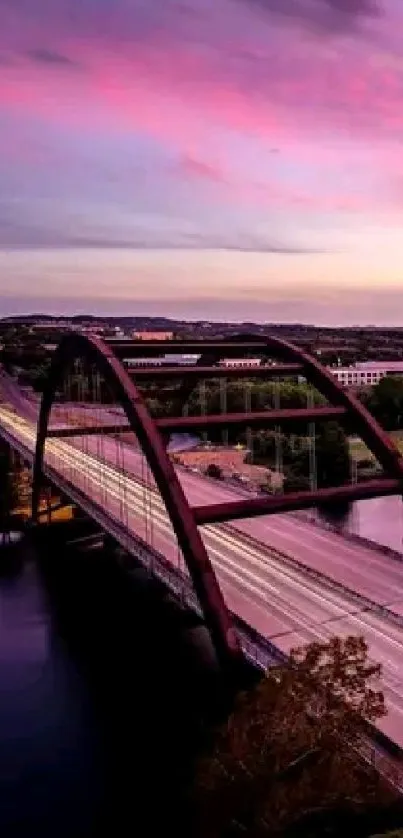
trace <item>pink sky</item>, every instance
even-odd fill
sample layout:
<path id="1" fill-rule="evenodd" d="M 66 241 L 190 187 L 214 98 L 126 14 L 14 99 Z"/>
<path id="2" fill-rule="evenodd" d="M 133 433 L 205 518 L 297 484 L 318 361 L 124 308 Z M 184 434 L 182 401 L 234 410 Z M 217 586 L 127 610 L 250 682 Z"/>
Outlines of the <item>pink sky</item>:
<path id="1" fill-rule="evenodd" d="M 403 114 L 402 3 L 395 0 L 97 0 L 0 0 L 0 290 L 4 311 L 43 308 L 54 311 L 83 310 L 166 313 L 173 315 L 355 323 L 368 322 L 403 323 Z"/>

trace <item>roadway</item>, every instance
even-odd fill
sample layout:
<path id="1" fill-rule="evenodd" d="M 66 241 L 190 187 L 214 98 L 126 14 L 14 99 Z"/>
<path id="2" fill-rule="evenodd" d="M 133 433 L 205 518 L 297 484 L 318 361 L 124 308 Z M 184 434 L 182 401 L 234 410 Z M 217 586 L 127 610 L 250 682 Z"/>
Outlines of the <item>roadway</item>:
<path id="1" fill-rule="evenodd" d="M 403 612 L 403 566 L 374 551 L 348 542 L 334 534 L 320 531 L 306 523 L 282 515 L 250 522 L 242 521 L 233 526 L 205 526 L 202 535 L 229 607 L 286 653 L 294 646 L 316 640 L 325 640 L 334 635 L 363 634 L 368 641 L 372 658 L 383 663 L 383 683 L 390 713 L 380 726 L 403 746 L 403 678 L 401 674 L 403 655 L 403 629 L 387 618 L 370 613 L 355 602 L 342 588 L 330 589 L 301 570 L 292 567 L 270 546 L 272 541 L 301 558 L 315 557 L 311 564 L 323 562 L 321 569 L 343 576 L 380 600 L 384 599 L 393 610 Z M 80 440 L 81 447 L 62 440 L 48 440 L 46 448 L 46 461 L 120 521 L 184 571 L 183 560 L 159 494 L 152 489 L 145 488 L 140 479 L 143 457 L 134 447 L 125 446 L 125 467 L 132 473 L 123 474 L 112 462 L 112 455 L 116 456 L 115 441 L 104 437 L 102 448 L 110 462 L 101 462 L 97 455 L 101 453 L 100 438 L 87 437 Z M 192 474 L 180 472 L 181 483 L 192 503 L 201 503 L 233 496 L 232 490 Z M 0 410 L 0 422 L 33 451 L 37 429 L 34 424 L 17 416 L 3 406 Z M 253 541 L 247 540 L 252 531 Z"/>

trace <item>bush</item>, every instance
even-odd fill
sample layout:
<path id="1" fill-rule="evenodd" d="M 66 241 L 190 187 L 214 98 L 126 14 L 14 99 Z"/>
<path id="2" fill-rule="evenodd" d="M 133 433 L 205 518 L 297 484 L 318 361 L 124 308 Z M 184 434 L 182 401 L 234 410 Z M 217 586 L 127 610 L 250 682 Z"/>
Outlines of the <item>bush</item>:
<path id="1" fill-rule="evenodd" d="M 207 466 L 206 471 L 206 475 L 213 478 L 218 480 L 222 478 L 223 474 L 222 470 L 220 466 L 214 463 L 212 463 Z"/>

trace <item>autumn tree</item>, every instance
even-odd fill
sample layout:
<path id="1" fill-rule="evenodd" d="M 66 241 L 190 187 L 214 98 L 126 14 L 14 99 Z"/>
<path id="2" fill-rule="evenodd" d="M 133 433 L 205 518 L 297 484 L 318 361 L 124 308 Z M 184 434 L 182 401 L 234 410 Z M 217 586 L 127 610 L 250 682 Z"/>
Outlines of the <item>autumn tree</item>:
<path id="1" fill-rule="evenodd" d="M 199 836 L 234 838 L 240 834 L 256 838 L 294 828 L 308 814 L 326 815 L 337 807 L 354 809 L 377 800 L 382 792 L 379 777 L 359 756 L 359 747 L 367 731 L 367 721 L 374 722 L 385 714 L 384 697 L 378 686 L 381 667 L 369 661 L 366 642 L 362 638 L 349 637 L 345 639 L 333 638 L 327 643 L 314 643 L 305 648 L 292 651 L 288 666 L 269 669 L 266 675 L 251 692 L 240 697 L 225 727 L 219 731 L 212 751 L 201 760 L 193 794 Z"/>

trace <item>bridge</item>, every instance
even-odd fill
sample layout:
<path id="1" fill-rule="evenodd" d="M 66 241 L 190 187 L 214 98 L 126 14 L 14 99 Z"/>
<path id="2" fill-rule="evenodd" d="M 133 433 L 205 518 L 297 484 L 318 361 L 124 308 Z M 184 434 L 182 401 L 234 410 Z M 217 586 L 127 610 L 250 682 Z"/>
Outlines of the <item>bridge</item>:
<path id="1" fill-rule="evenodd" d="M 403 746 L 403 681 L 401 670 L 403 647 L 403 562 L 381 550 L 312 524 L 299 511 L 320 505 L 403 493 L 403 460 L 397 448 L 359 401 L 342 387 L 318 361 L 295 346 L 275 338 L 237 336 L 227 341 L 104 341 L 97 337 L 67 334 L 56 349 L 40 405 L 25 396 L 3 372 L 1 377 L 0 434 L 33 468 L 32 521 L 41 523 L 41 494 L 46 480 L 126 550 L 138 558 L 186 605 L 199 613 L 210 633 L 219 663 L 230 673 L 236 673 L 246 657 L 262 669 L 285 658 L 292 647 L 335 635 L 362 634 L 367 638 L 372 658 L 383 663 L 383 687 L 389 711 L 380 728 L 398 745 Z M 195 433 L 226 443 L 243 433 L 250 451 L 256 429 L 272 428 L 275 433 L 277 469 L 282 467 L 281 430 L 306 434 L 311 469 L 308 490 L 266 494 L 207 477 L 175 464 L 169 448 L 174 434 Z M 315 424 L 336 421 L 362 438 L 379 463 L 383 473 L 376 479 L 349 482 L 338 486 L 317 487 L 315 469 Z M 301 378 L 309 383 L 307 405 L 302 408 L 281 407 L 279 382 Z M 194 354 L 195 361 L 190 365 L 130 366 L 131 359 L 181 353 Z M 251 403 L 251 381 L 273 381 L 273 406 L 262 409 Z M 236 381 L 244 410 L 228 413 L 226 381 Z M 222 358 L 261 357 L 261 366 L 228 368 L 219 364 Z M 220 411 L 209 415 L 206 409 L 206 386 L 213 381 Z M 152 415 L 156 396 L 166 410 Z"/>

